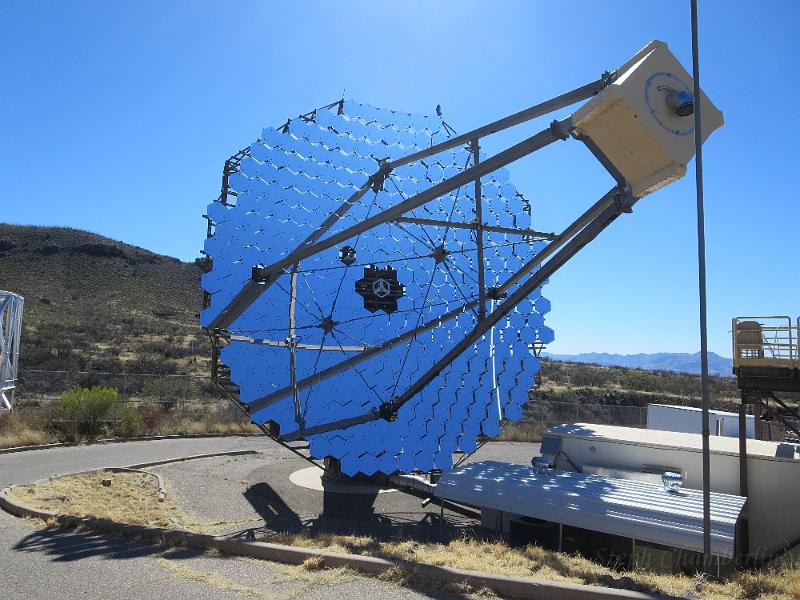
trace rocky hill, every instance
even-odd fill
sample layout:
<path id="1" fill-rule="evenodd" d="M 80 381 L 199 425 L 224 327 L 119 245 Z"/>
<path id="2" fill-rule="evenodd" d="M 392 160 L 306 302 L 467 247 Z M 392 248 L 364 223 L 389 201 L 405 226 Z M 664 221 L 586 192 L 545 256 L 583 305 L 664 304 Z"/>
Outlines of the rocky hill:
<path id="1" fill-rule="evenodd" d="M 166 373 L 206 372 L 203 363 L 208 352 L 206 339 L 197 325 L 196 315 L 201 308 L 202 294 L 199 285 L 201 267 L 88 232 L 68 228 L 21 226 L 0 224 L 0 288 L 19 293 L 25 297 L 24 326 L 21 363 L 24 369 L 123 371 Z"/>

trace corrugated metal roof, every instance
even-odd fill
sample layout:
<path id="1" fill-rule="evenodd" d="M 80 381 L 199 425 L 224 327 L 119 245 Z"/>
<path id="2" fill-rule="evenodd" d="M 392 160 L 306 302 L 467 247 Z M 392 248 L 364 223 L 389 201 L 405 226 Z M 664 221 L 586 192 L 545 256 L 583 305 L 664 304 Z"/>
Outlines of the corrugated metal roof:
<path id="1" fill-rule="evenodd" d="M 536 471 L 531 467 L 492 461 L 467 464 L 441 476 L 435 494 L 441 498 L 474 506 L 490 508 L 505 512 L 699 552 L 703 552 L 703 504 L 701 491 L 684 489 L 668 493 L 661 485 L 558 470 Z M 712 534 L 712 554 L 731 558 L 734 554 L 735 525 L 746 499 L 738 496 L 712 493 L 711 506 Z"/>
<path id="2" fill-rule="evenodd" d="M 565 437 L 607 440 L 621 443 L 676 448 L 700 452 L 702 451 L 702 436 L 697 434 L 596 424 L 572 423 L 549 428 L 545 433 Z M 798 444 L 747 439 L 747 453 L 749 457 L 777 460 L 798 460 L 794 458 L 787 458 L 787 450 L 791 450 L 790 455 L 796 455 Z M 723 436 L 710 436 L 710 449 L 712 453 L 734 454 L 738 456 L 738 438 Z"/>

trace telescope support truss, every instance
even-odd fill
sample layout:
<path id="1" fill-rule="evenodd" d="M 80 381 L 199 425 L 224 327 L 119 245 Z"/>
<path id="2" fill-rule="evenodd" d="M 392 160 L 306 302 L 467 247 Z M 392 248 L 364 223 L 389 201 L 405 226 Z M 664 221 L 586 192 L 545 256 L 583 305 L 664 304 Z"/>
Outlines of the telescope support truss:
<path id="1" fill-rule="evenodd" d="M 549 127 L 485 160 L 480 160 L 480 139 L 592 97 L 614 81 L 616 74 L 606 72 L 597 80 L 522 111 L 393 161 L 382 161 L 374 174 L 289 255 L 267 266 L 254 266 L 251 279 L 207 327 L 218 349 L 220 339 L 285 345 L 290 351 L 291 384 L 249 403 L 247 409 L 251 414 L 287 397 L 294 396 L 296 406 L 299 392 L 414 338 L 467 311 L 478 311 L 478 322 L 466 336 L 411 385 L 379 408 L 354 417 L 301 429 L 281 437 L 287 442 L 380 419 L 392 420 L 400 407 L 426 386 L 457 357 L 478 340 L 623 213 L 629 213 L 637 200 L 623 176 L 590 138 L 575 131 L 571 119 L 553 121 Z M 470 228 L 475 231 L 477 241 L 479 297 L 453 310 L 375 346 L 347 349 L 357 353 L 307 378 L 297 379 L 293 355 L 298 347 L 291 334 L 286 341 L 267 342 L 230 334 L 225 329 L 281 276 L 288 273 L 292 280 L 291 288 L 294 295 L 297 269 L 301 261 L 342 243 L 386 222 L 401 223 L 419 223 L 432 226 Z M 481 199 L 481 177 L 552 144 L 570 137 L 581 140 L 618 183 L 559 234 L 523 229 L 495 227 L 484 223 Z M 394 169 L 466 143 L 472 155 L 472 166 L 449 178 L 321 241 L 324 234 L 369 190 L 379 190 Z M 486 289 L 483 265 L 483 231 L 500 231 L 550 243 L 499 286 Z M 412 210 L 470 183 L 475 187 L 475 220 L 471 223 L 460 223 L 407 216 Z M 226 162 L 220 199 L 224 203 L 228 197 L 227 180 L 249 150 L 245 148 Z M 508 296 L 509 290 L 526 277 L 524 282 Z M 214 372 L 219 367 L 215 351 Z M 313 112 L 300 117 L 313 118 Z M 293 328 L 290 310 L 290 333 Z"/>

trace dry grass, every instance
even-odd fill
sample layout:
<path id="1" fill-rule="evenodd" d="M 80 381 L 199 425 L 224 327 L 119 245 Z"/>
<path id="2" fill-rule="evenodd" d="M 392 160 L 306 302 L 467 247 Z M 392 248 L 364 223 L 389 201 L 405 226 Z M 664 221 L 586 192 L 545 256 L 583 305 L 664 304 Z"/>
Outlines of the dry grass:
<path id="1" fill-rule="evenodd" d="M 446 544 L 424 543 L 408 540 L 383 542 L 368 536 L 318 534 L 312 537 L 304 534 L 280 534 L 271 538 L 270 542 L 388 559 L 515 576 L 527 576 L 556 581 L 605 586 L 716 600 L 731 598 L 746 600 L 800 600 L 800 567 L 791 563 L 771 570 L 741 572 L 727 583 L 704 582 L 697 593 L 694 577 L 659 575 L 643 571 L 620 572 L 581 557 L 556 552 L 533 546 L 522 548 L 512 547 L 500 541 L 463 538 Z M 164 527 L 181 527 L 195 531 L 207 531 L 210 524 L 192 520 L 184 514 L 170 490 L 164 503 L 157 503 L 157 486 L 154 477 L 140 473 L 104 473 L 100 474 L 69 476 L 38 485 L 15 488 L 12 493 L 24 503 L 39 508 L 80 516 L 90 516 L 134 524 Z M 491 593 L 484 590 L 474 590 L 463 584 L 423 580 L 411 567 L 403 566 L 389 570 L 380 579 L 429 591 L 485 597 Z M 324 569 L 321 560 L 311 557 L 300 566 L 282 568 L 282 578 L 270 578 L 270 583 L 302 582 L 309 587 L 324 581 L 331 583 L 353 573 L 339 569 Z M 272 598 L 262 589 L 224 587 L 237 584 L 223 580 L 212 574 L 194 573 L 180 565 L 169 568 L 176 574 L 192 578 L 199 578 L 214 586 L 255 597 Z M 106 478 L 113 480 L 110 487 L 101 486 L 101 481 Z"/>
<path id="2" fill-rule="evenodd" d="M 534 577 L 555 581 L 614 587 L 679 596 L 695 595 L 696 580 L 690 577 L 674 575 L 660 575 L 642 571 L 619 572 L 581 557 L 551 551 L 535 546 L 515 548 L 501 542 L 472 539 L 457 540 L 447 544 L 422 544 L 414 541 L 380 542 L 370 537 L 327 534 L 313 536 L 284 534 L 270 540 L 278 543 L 372 556 L 393 560 L 402 560 L 505 575 Z M 711 600 L 735 598 L 746 600 L 800 600 L 800 569 L 795 565 L 787 565 L 778 569 L 753 572 L 740 572 L 728 583 L 705 582 L 700 586 L 699 597 Z M 429 587 L 410 569 L 399 567 L 384 574 L 382 578 L 399 584 Z M 482 592 L 457 586 L 439 590 L 444 592 L 476 594 Z"/>
<path id="3" fill-rule="evenodd" d="M 505 424 L 497 437 L 491 439 L 494 441 L 524 442 L 541 442 L 542 433 L 549 425 L 544 423 L 526 422 L 510 422 Z"/>
<path id="4" fill-rule="evenodd" d="M 208 571 L 204 571 L 193 569 L 183 564 L 164 558 L 159 558 L 158 563 L 162 568 L 176 576 L 181 578 L 206 584 L 223 591 L 233 592 L 247 597 L 260 598 L 266 600 L 274 600 L 276 596 L 262 589 L 242 585 L 238 583 L 222 577 L 215 573 Z"/>
<path id="5" fill-rule="evenodd" d="M 57 442 L 58 440 L 55 435 L 47 431 L 35 430 L 25 427 L 16 431 L 6 432 L 0 435 L 0 448 L 8 448 L 24 446 L 47 444 Z"/>
<path id="6" fill-rule="evenodd" d="M 177 434 L 196 434 L 215 433 L 228 434 L 251 433 L 258 433 L 261 431 L 255 425 L 245 422 L 223 422 L 210 418 L 197 421 L 189 418 L 184 418 L 172 425 L 168 425 L 162 429 L 166 432 L 162 435 Z"/>
<path id="7" fill-rule="evenodd" d="M 13 488 L 12 493 L 20 502 L 32 507 L 82 517 L 92 517 L 130 524 L 171 528 L 176 527 L 198 529 L 199 524 L 190 520 L 179 507 L 173 494 L 168 491 L 165 502 L 157 502 L 157 482 L 153 476 L 142 473 L 99 473 L 93 474 L 67 476 L 43 483 Z M 106 487 L 101 484 L 103 479 L 111 479 L 111 486 Z"/>
<path id="8" fill-rule="evenodd" d="M 103 432 L 100 437 L 123 439 L 133 436 L 203 434 L 209 433 L 234 435 L 244 433 L 257 433 L 261 431 L 237 413 L 234 418 L 229 412 L 217 410 L 212 411 L 206 416 L 194 417 L 186 415 L 196 408 L 204 409 L 207 405 L 200 404 L 190 405 L 183 409 L 167 413 L 157 407 L 148 413 L 148 406 L 143 406 L 137 409 L 144 417 L 140 416 L 136 419 L 135 425 L 127 430 L 117 428 Z M 75 440 L 61 431 L 54 429 L 52 421 L 55 416 L 55 410 L 51 407 L 45 410 L 16 410 L 0 416 L 0 449 L 45 444 Z"/>
<path id="9" fill-rule="evenodd" d="M 261 587 L 241 585 L 212 571 L 194 569 L 169 557 L 168 552 L 158 562 L 161 567 L 178 577 L 204 583 L 220 590 L 234 592 L 244 596 L 270 600 L 279 598 L 287 599 L 305 595 L 314 588 L 324 587 L 328 588 L 332 585 L 352 580 L 358 576 L 348 569 L 320 569 L 318 565 L 314 566 L 308 561 L 301 565 L 286 565 L 269 563 L 270 574 L 259 581 L 250 580 Z M 254 565 L 263 572 L 264 561 L 246 558 L 237 560 Z"/>

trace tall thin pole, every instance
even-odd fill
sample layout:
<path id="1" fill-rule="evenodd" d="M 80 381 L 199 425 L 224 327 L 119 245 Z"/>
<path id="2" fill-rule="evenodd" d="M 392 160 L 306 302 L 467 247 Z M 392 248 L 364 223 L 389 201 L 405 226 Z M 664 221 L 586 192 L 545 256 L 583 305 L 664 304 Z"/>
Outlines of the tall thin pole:
<path id="1" fill-rule="evenodd" d="M 701 371 L 702 424 L 703 522 L 704 573 L 710 573 L 712 564 L 711 549 L 710 486 L 710 438 L 707 330 L 706 278 L 702 160 L 701 101 L 699 62 L 697 0 L 690 0 L 691 8 L 692 49 L 694 89 L 694 125 L 697 216 L 699 300 Z"/>

